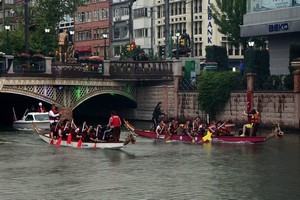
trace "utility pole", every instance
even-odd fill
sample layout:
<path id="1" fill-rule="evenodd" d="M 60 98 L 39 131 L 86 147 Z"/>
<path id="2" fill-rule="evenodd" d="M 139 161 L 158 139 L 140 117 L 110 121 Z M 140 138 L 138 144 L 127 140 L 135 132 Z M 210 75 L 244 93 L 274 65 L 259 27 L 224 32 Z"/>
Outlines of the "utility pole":
<path id="1" fill-rule="evenodd" d="M 165 42 L 164 40 L 165 46 L 165 56 L 166 58 L 170 57 L 169 52 L 170 52 L 169 49 L 169 41 L 170 35 L 169 18 L 169 0 L 165 0 L 164 8 L 165 14 L 165 25 L 164 30 Z"/>
<path id="2" fill-rule="evenodd" d="M 194 15 L 193 17 L 194 13 L 193 11 L 194 7 L 193 4 L 193 0 L 189 0 L 191 1 L 191 38 L 190 43 L 191 53 L 191 57 L 194 57 L 194 25 L 193 27 L 194 21 L 193 19 Z"/>
<path id="3" fill-rule="evenodd" d="M 153 7 L 151 7 L 150 10 L 151 14 L 150 12 L 151 20 L 151 51 L 153 54 L 154 50 L 154 48 L 153 50 L 154 46 L 154 33 L 155 35 L 154 30 L 154 16 Z"/>
<path id="4" fill-rule="evenodd" d="M 133 23 L 132 19 L 133 21 L 132 16 L 132 7 L 133 3 L 137 0 L 130 0 L 129 5 L 129 44 L 131 44 L 133 37 Z"/>
<path id="5" fill-rule="evenodd" d="M 28 53 L 29 51 L 29 7 L 28 9 L 29 0 L 24 0 L 25 4 L 24 5 L 24 10 L 25 26 L 25 53 Z"/>

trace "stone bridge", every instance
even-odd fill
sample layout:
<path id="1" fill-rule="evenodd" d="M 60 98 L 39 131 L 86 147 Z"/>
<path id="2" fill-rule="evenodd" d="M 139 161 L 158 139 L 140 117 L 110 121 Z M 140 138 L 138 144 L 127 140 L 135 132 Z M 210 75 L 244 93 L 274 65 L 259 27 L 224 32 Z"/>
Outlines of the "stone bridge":
<path id="1" fill-rule="evenodd" d="M 176 60 L 151 62 L 135 62 L 113 61 L 104 61 L 103 65 L 100 70 L 88 70 L 80 64 L 52 63 L 51 58 L 46 58 L 44 64 L 38 67 L 42 70 L 34 71 L 24 71 L 18 68 L 8 59 L 4 68 L 3 67 L 0 76 L 0 92 L 28 96 L 48 103 L 57 105 L 65 116 L 69 118 L 75 108 L 85 101 L 95 96 L 109 93 L 122 95 L 137 103 L 136 82 L 173 82 L 175 78 L 178 84 L 178 77 L 182 76 L 181 69 L 182 69 L 181 62 Z"/>

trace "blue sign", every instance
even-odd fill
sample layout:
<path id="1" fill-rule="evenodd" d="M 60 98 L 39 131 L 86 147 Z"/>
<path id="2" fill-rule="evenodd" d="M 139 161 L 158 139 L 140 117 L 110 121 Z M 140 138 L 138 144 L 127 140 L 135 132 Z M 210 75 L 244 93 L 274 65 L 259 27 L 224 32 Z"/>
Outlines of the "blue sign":
<path id="1" fill-rule="evenodd" d="M 278 32 L 287 31 L 289 30 L 289 26 L 288 23 L 282 23 L 280 24 L 275 24 L 269 25 L 269 32 Z"/>

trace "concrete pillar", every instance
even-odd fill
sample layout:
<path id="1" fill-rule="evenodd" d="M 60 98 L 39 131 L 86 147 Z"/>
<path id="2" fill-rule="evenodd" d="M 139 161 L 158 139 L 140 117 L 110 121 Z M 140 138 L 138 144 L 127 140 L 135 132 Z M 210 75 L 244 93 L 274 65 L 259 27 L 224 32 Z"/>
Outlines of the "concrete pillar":
<path id="1" fill-rule="evenodd" d="M 172 61 L 173 81 L 174 85 L 174 117 L 177 118 L 178 118 L 179 96 L 179 81 L 182 76 L 183 76 L 182 69 L 182 61 L 178 60 L 173 60 L 175 61 Z"/>
<path id="2" fill-rule="evenodd" d="M 295 127 L 299 129 L 300 127 L 300 69 L 297 69 L 297 70 L 293 72 L 294 80 L 294 94 L 295 102 L 294 100 L 295 104 Z"/>
<path id="3" fill-rule="evenodd" d="M 52 59 L 54 58 L 50 57 L 45 57 L 45 66 L 46 64 L 45 74 L 51 74 L 52 72 Z"/>
<path id="4" fill-rule="evenodd" d="M 61 107 L 60 110 L 61 116 L 61 120 L 68 119 L 68 120 L 72 120 L 73 115 L 72 110 L 71 108 L 65 107 Z"/>
<path id="5" fill-rule="evenodd" d="M 300 91 L 300 69 L 296 70 L 293 72 L 294 80 L 294 93 L 299 93 Z"/>
<path id="6" fill-rule="evenodd" d="M 104 64 L 103 75 L 106 76 L 110 76 L 109 72 L 110 66 L 110 60 L 104 60 L 103 63 L 104 61 L 103 66 Z"/>
<path id="7" fill-rule="evenodd" d="M 10 55 L 7 55 L 5 56 L 6 60 L 6 64 L 5 62 L 6 66 L 7 71 L 8 69 L 7 73 L 10 74 L 14 73 L 13 68 L 13 62 L 14 56 Z"/>

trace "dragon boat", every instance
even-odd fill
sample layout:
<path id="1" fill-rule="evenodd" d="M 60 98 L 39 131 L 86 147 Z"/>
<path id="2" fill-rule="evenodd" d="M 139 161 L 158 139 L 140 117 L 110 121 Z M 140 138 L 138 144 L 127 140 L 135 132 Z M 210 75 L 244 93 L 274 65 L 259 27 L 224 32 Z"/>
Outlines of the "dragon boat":
<path id="1" fill-rule="evenodd" d="M 142 137 L 160 140 L 171 141 L 177 141 L 189 143 L 204 143 L 208 142 L 215 143 L 261 143 L 275 137 L 280 137 L 284 134 L 281 130 L 279 125 L 277 124 L 275 128 L 272 131 L 272 132 L 265 136 L 246 136 L 242 137 L 237 134 L 238 133 L 218 134 L 213 134 L 207 130 L 206 135 L 202 136 L 191 136 L 183 134 L 177 135 L 173 135 L 166 133 L 157 135 L 154 131 L 147 129 L 137 129 L 128 121 L 124 119 L 124 124 L 127 129 L 131 132 L 137 135 Z M 230 127 L 234 126 L 234 124 L 228 124 L 228 131 L 230 131 Z M 225 128 L 226 123 L 222 124 Z M 257 134 L 252 134 L 255 135 Z"/>
<path id="2" fill-rule="evenodd" d="M 107 141 L 91 141 L 87 142 L 80 140 L 82 139 L 78 140 L 75 141 L 70 138 L 72 137 L 65 138 L 67 139 L 57 138 L 51 138 L 50 136 L 50 132 L 41 132 L 39 128 L 37 126 L 33 125 L 34 130 L 41 139 L 51 145 L 59 147 L 60 146 L 70 147 L 79 148 L 91 148 L 98 149 L 96 148 L 105 149 L 123 149 L 127 145 L 130 143 L 134 144 L 136 141 L 136 137 L 132 133 L 128 133 L 125 138 L 124 140 L 114 141 L 109 140 Z"/>

